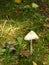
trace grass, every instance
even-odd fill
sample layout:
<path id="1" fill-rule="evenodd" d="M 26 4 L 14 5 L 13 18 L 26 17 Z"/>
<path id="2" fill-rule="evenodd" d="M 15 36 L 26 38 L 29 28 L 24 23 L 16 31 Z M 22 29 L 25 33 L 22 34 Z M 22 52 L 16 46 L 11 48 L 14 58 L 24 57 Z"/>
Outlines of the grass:
<path id="1" fill-rule="evenodd" d="M 8 26 L 5 26 L 5 28 L 6 30 L 4 30 L 5 33 L 4 34 L 4 37 L 3 37 L 3 34 L 0 40 L 1 44 L 5 44 L 7 41 L 11 41 L 15 45 L 16 53 L 13 54 L 11 58 L 11 54 L 10 53 L 8 53 L 9 51 L 7 53 L 4 57 L 0 56 L 5 59 L 4 60 L 5 62 L 2 61 L 2 63 L 5 63 L 5 65 L 8 63 L 8 65 L 13 64 L 13 65 L 16 65 L 17 64 L 17 65 L 27 65 L 28 63 L 29 65 L 32 64 L 32 61 L 35 61 L 39 65 L 39 63 L 41 63 L 41 65 L 42 65 L 42 63 L 46 62 L 47 65 L 48 65 L 48 60 L 47 60 L 47 57 L 48 57 L 49 53 L 48 50 L 49 50 L 48 42 L 49 42 L 49 30 L 48 29 L 43 27 L 43 29 L 41 30 L 41 26 L 38 27 L 38 26 L 36 26 L 33 24 L 33 27 L 32 24 L 30 23 L 30 20 L 28 24 L 28 21 L 24 21 L 24 22 L 16 22 L 16 24 L 13 25 L 12 27 L 14 27 L 14 25 L 15 25 L 16 28 L 17 28 L 16 31 L 13 30 L 13 32 L 15 32 L 15 34 L 13 35 L 13 33 L 11 31 L 6 33 L 6 31 L 7 29 L 10 28 L 11 23 Z M 34 30 L 38 34 L 39 37 L 39 40 L 36 42 L 34 41 L 33 48 L 34 48 L 34 53 L 31 59 L 29 56 L 28 57 L 25 56 L 25 54 L 23 54 L 24 53 L 24 50 L 22 51 L 23 48 L 23 46 L 25 50 L 25 46 L 27 50 L 26 51 L 29 50 L 29 43 L 27 41 L 25 41 L 23 39 L 25 35 L 31 30 Z M 19 55 L 21 52 L 22 51 L 22 54 L 21 55 Z M 8 20 L 9 22 L 11 22 L 11 20 Z M 26 54 L 27 56 L 30 53 Z M 9 33 L 11 33 L 10 36 Z M 23 55 L 23 57 L 20 56 Z M 6 64 L 5 62 L 7 62 Z M 15 59 L 15 62 L 14 59 Z M 38 25 L 40 25 L 38 24 Z M 11 28 L 11 29 L 13 29 Z M 18 60 L 16 61 L 16 60 Z M 4 20 L 5 21 L 5 20 Z M 34 23 L 35 23 L 35 22 Z M 26 23 L 26 24 L 25 23 Z M 30 24 L 29 23 L 30 23 Z M 7 25 L 7 24 L 6 24 Z M 28 25 L 29 24 L 29 25 Z M 36 25 L 37 25 L 37 24 Z M 43 25 L 42 25 L 43 26 Z M 7 34 L 8 34 L 8 35 Z M 27 48 L 28 48 L 28 49 Z M 6 53 L 6 52 L 5 53 Z M 3 54 L 4 55 L 4 54 Z M 8 55 L 7 55 L 8 54 Z M 10 57 L 9 57 L 10 56 Z M 46 57 L 46 58 L 45 57 Z M 13 58 L 13 59 L 12 59 Z M 15 58 L 16 58 L 16 59 Z M 17 64 L 18 63 L 18 64 Z"/>

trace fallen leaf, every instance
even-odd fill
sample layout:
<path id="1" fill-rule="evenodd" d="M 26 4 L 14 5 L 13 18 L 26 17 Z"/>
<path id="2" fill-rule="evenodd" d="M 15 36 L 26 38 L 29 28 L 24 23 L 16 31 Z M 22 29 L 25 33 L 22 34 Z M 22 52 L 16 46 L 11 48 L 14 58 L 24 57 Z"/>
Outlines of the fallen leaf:
<path id="1" fill-rule="evenodd" d="M 15 0 L 15 2 L 19 4 L 20 2 L 21 4 L 22 0 Z"/>
<path id="2" fill-rule="evenodd" d="M 37 63 L 33 61 L 32 60 L 33 65 L 37 65 Z"/>

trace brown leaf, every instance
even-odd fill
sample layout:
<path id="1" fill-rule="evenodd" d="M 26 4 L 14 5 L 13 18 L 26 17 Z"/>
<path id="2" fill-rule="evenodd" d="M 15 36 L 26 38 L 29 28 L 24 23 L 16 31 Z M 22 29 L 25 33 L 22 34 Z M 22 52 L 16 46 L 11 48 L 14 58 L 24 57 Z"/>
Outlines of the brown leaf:
<path id="1" fill-rule="evenodd" d="M 28 57 L 30 54 L 29 50 L 24 50 L 20 52 L 20 56 L 23 57 L 23 56 Z"/>

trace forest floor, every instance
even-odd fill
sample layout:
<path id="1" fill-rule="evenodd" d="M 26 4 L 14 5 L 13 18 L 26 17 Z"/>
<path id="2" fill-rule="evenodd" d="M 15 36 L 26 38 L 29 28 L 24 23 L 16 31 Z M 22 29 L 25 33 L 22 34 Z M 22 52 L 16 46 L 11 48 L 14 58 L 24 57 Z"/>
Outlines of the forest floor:
<path id="1" fill-rule="evenodd" d="M 22 6 L 23 8 L 23 4 L 21 4 L 19 5 L 12 2 L 13 3 L 9 2 L 1 3 L 0 8 L 0 65 L 49 65 L 49 5 L 47 3 L 43 2 L 37 2 L 39 1 L 35 2 L 37 1 L 34 2 L 37 3 L 39 6 L 39 8 L 35 9 L 29 8 L 31 9 L 21 9 Z M 30 47 L 30 44 L 28 40 L 28 42 L 24 40 L 25 35 L 30 31 L 32 30 L 35 31 L 38 35 L 39 36 L 39 40 L 35 41 L 34 39 L 33 44 L 33 46 L 34 52 L 32 56 L 30 54 L 30 49 L 29 51 Z M 14 49 L 15 47 L 15 52 L 12 51 L 11 53 L 9 48 L 4 49 L 6 48 L 3 47 L 7 46 L 4 44 L 8 42 L 9 40 L 12 44 L 13 42 Z"/>

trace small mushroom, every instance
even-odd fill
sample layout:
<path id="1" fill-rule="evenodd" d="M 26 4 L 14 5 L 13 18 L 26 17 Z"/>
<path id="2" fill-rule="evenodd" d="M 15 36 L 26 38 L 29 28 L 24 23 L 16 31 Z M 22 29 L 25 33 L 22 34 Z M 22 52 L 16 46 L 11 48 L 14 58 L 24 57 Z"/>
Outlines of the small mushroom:
<path id="1" fill-rule="evenodd" d="M 38 35 L 33 31 L 31 31 L 25 36 L 24 40 L 28 40 L 29 41 L 30 39 L 30 54 L 32 55 L 33 50 L 32 47 L 32 40 L 34 40 L 39 39 Z"/>

